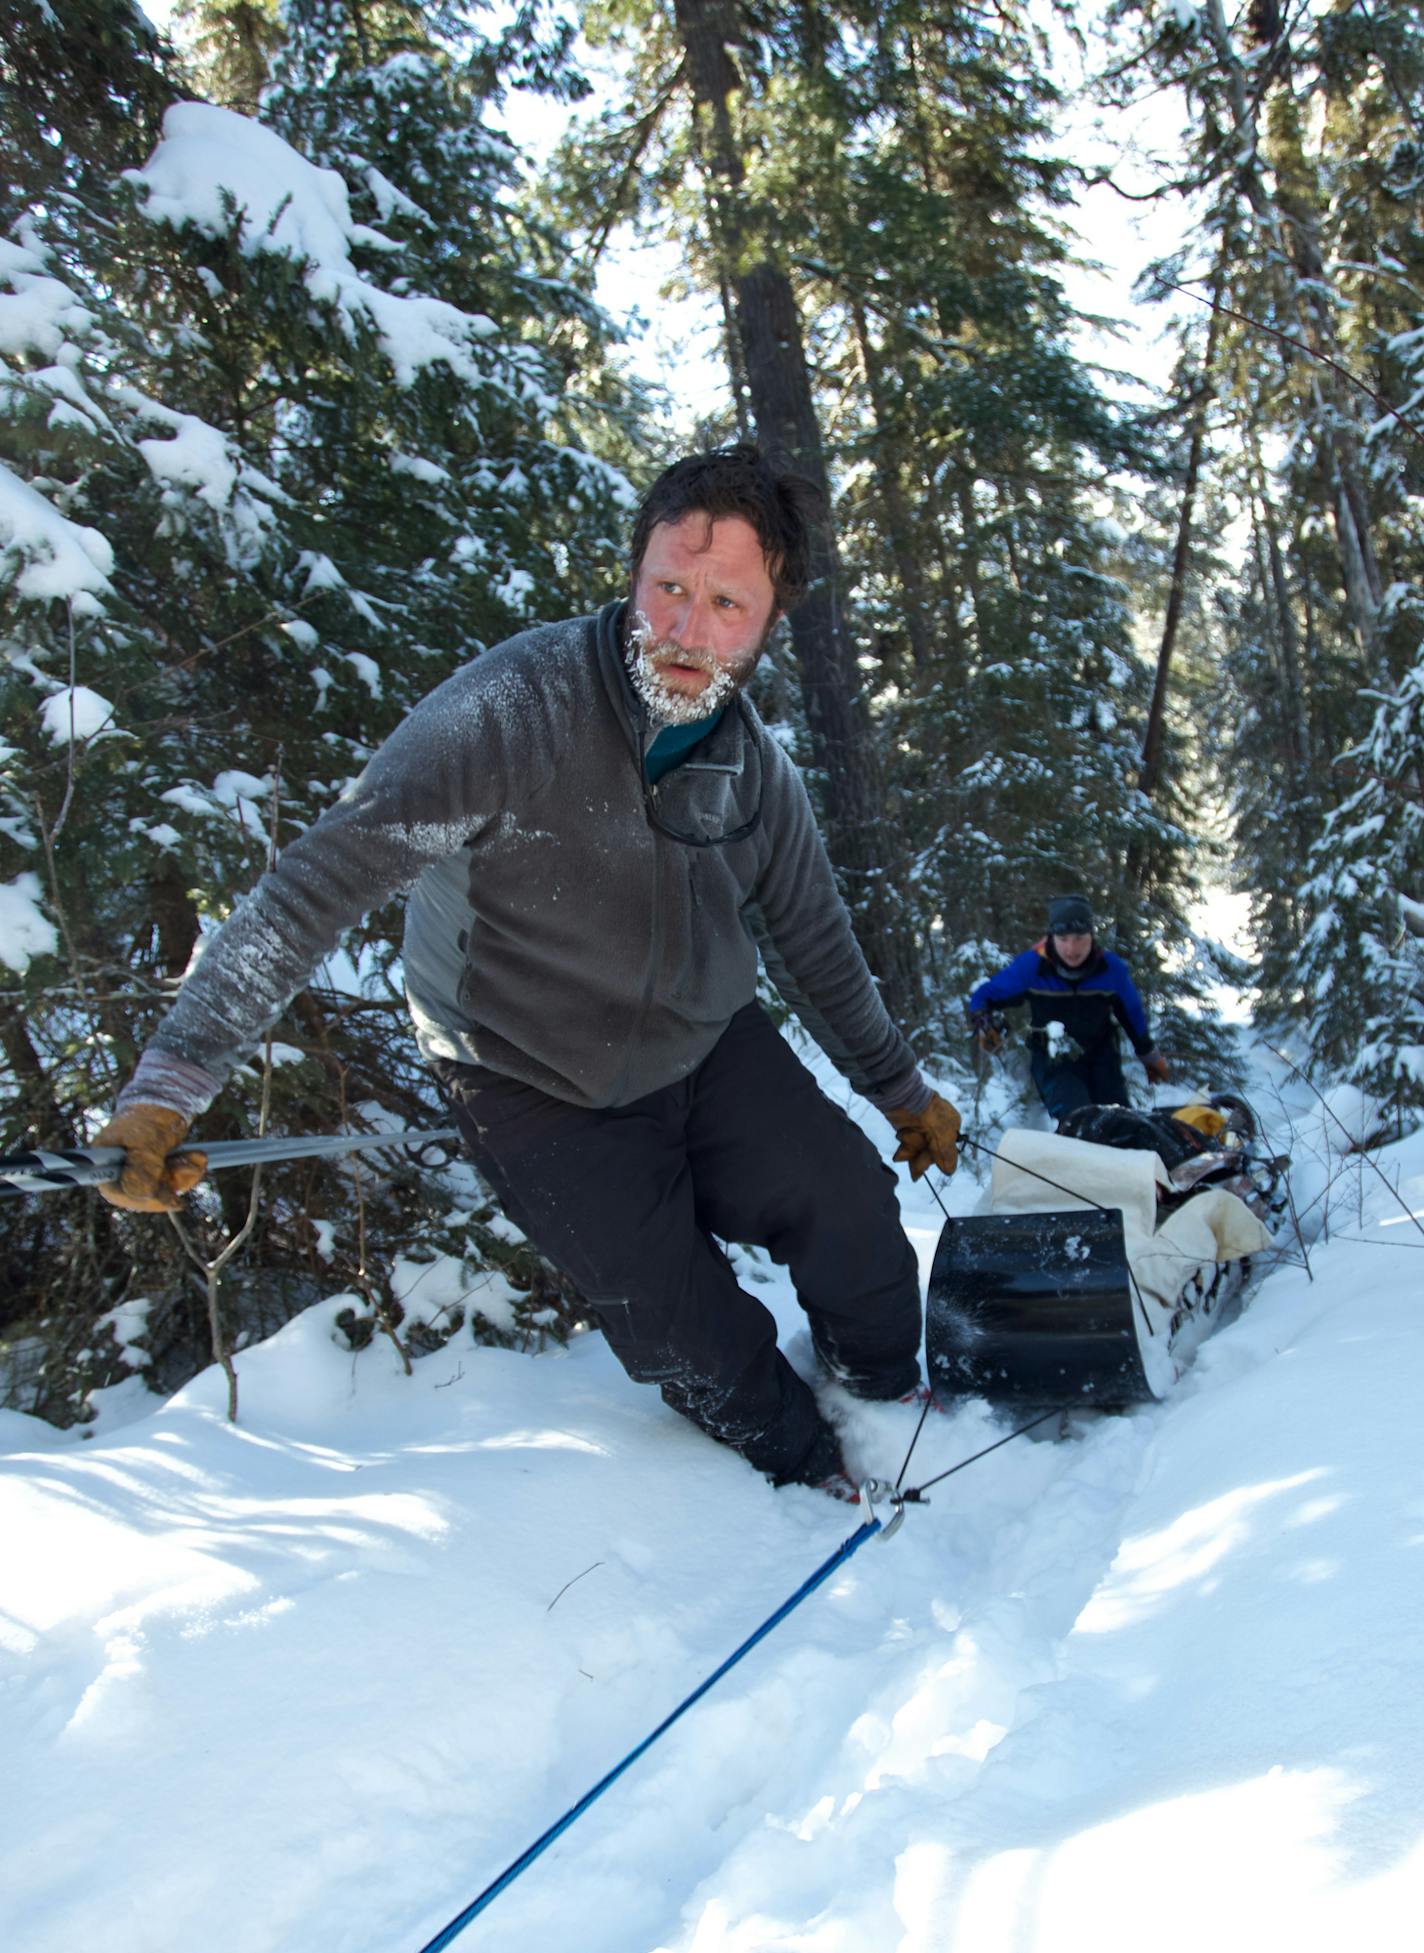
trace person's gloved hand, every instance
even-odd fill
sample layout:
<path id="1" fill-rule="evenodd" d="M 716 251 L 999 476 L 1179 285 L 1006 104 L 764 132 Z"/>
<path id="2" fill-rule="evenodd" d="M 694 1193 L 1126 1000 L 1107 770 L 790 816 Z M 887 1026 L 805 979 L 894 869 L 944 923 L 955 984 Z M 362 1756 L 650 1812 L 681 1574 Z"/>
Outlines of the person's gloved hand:
<path id="1" fill-rule="evenodd" d="M 996 1054 L 1004 1045 L 1004 1032 L 1002 1026 L 993 1019 L 987 1017 L 976 1020 L 975 1030 L 976 1044 L 981 1051 L 988 1055 Z"/>
<path id="2" fill-rule="evenodd" d="M 102 1183 L 98 1189 L 108 1203 L 130 1211 L 159 1212 L 179 1209 L 183 1195 L 203 1178 L 207 1168 L 206 1154 L 193 1153 L 169 1166 L 166 1156 L 183 1142 L 191 1121 L 170 1108 L 137 1104 L 117 1114 L 92 1141 L 96 1147 L 122 1147 L 127 1155 L 118 1182 Z"/>
<path id="3" fill-rule="evenodd" d="M 1169 1080 L 1170 1070 L 1167 1059 L 1161 1051 L 1155 1048 L 1142 1056 L 1142 1061 L 1147 1077 L 1155 1084 L 1164 1084 Z"/>
<path id="4" fill-rule="evenodd" d="M 961 1120 L 956 1108 L 940 1095 L 932 1093 L 927 1105 L 915 1113 L 902 1108 L 889 1111 L 887 1115 L 901 1142 L 893 1157 L 910 1165 L 912 1180 L 917 1180 L 934 1164 L 947 1176 L 953 1175 L 958 1163 L 958 1142 Z"/>

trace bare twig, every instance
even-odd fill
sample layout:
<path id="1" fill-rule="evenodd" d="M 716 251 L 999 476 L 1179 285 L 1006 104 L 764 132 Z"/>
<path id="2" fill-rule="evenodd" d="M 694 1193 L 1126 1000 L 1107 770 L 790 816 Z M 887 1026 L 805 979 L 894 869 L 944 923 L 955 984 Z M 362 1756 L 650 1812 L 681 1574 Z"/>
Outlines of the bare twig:
<path id="1" fill-rule="evenodd" d="M 1304 1216 L 1316 1202 L 1312 1201 L 1304 1211 L 1297 1208 L 1291 1175 L 1287 1171 L 1283 1177 L 1288 1208 L 1301 1254 L 1301 1261 L 1309 1281 L 1313 1286 L 1314 1277 L 1302 1224 Z M 1276 1082 L 1272 1079 L 1270 1086 L 1281 1118 L 1285 1124 L 1292 1153 L 1297 1142 L 1297 1129 Z M 1293 1154 L 1286 1155 L 1288 1164 Z M 1323 1192 L 1328 1196 L 1329 1185 Z"/>
<path id="2" fill-rule="evenodd" d="M 1374 1238 L 1358 1235 L 1336 1235 L 1336 1239 L 1362 1245 L 1374 1245 L 1392 1250 L 1405 1249 L 1412 1251 L 1424 1251 L 1424 1243 L 1382 1241 Z"/>
<path id="3" fill-rule="evenodd" d="M 605 1563 L 601 1561 L 597 1561 L 578 1575 L 571 1578 L 556 1594 L 546 1608 L 546 1613 L 551 1611 L 558 1601 L 577 1582 Z"/>
<path id="4" fill-rule="evenodd" d="M 1274 340 L 1320 365 L 1327 367 L 1369 398 L 1382 412 L 1396 420 L 1412 438 L 1424 445 L 1424 428 L 1397 409 L 1375 388 L 1344 364 L 1305 341 L 1266 322 L 1236 310 L 1218 299 L 1206 296 L 1185 285 L 1160 277 L 1155 281 L 1162 289 L 1175 291 Z"/>
<path id="5" fill-rule="evenodd" d="M 1299 1078 L 1314 1095 L 1327 1115 L 1355 1149 L 1358 1143 L 1314 1083 L 1297 1064 L 1267 1040 L 1259 1039 L 1261 1044 L 1289 1067 L 1293 1075 Z M 1361 1145 L 1358 1149 L 1358 1157 L 1370 1166 L 1401 1208 L 1405 1215 L 1423 1236 L 1424 1225 L 1401 1195 L 1366 1147 Z"/>
<path id="6" fill-rule="evenodd" d="M 359 1157 L 352 1157 L 352 1167 L 357 1209 L 357 1267 L 354 1278 L 356 1287 L 368 1303 L 380 1327 L 399 1354 L 405 1375 L 413 1375 L 413 1367 L 409 1347 L 399 1334 L 383 1293 L 372 1279 L 367 1266 L 367 1241 L 364 1185 Z M 338 1075 L 342 1127 L 349 1125 L 346 1085 L 348 1068 L 341 1066 Z"/>
<path id="7" fill-rule="evenodd" d="M 682 83 L 686 59 L 679 61 L 676 69 L 649 109 L 631 125 L 631 133 L 634 139 L 624 158 L 617 185 L 604 199 L 605 216 L 590 242 L 584 261 L 591 268 L 597 265 L 613 229 L 626 214 L 625 207 L 628 191 L 638 179 L 642 158 L 668 105 Z"/>
<path id="8" fill-rule="evenodd" d="M 219 1302 L 220 1281 L 224 1269 L 250 1236 L 257 1218 L 262 1170 L 261 1164 L 255 1166 L 247 1216 L 242 1226 L 213 1261 L 207 1260 L 192 1242 L 176 1210 L 170 1210 L 168 1217 L 185 1251 L 203 1276 L 206 1289 L 211 1348 L 227 1379 L 228 1387 L 227 1413 L 229 1422 L 236 1423 L 238 1407 L 238 1376 L 223 1331 Z M 264 1071 L 264 1110 L 271 1069 L 271 1041 L 269 1036 L 266 1049 Z"/>
<path id="9" fill-rule="evenodd" d="M 206 1287 L 211 1347 L 215 1358 L 221 1366 L 228 1382 L 228 1421 L 236 1423 L 238 1408 L 238 1377 L 222 1326 L 219 1295 L 222 1273 L 251 1236 L 258 1220 L 263 1167 L 260 1163 L 254 1167 L 247 1213 L 242 1225 L 213 1260 L 208 1260 L 195 1247 L 175 1210 L 168 1216 L 186 1252 L 202 1273 Z M 257 1137 L 265 1137 L 270 1114 L 273 1071 L 273 1040 L 270 1028 L 265 1038 Z M 279 746 L 273 769 L 273 788 L 268 847 L 268 868 L 275 866 L 281 794 L 282 754 Z"/>
<path id="10" fill-rule="evenodd" d="M 225 648 L 274 620 L 284 623 L 289 620 L 289 613 L 299 612 L 326 592 L 319 590 L 310 593 L 293 604 L 280 608 L 269 609 L 266 613 L 223 638 L 201 646 L 198 650 L 169 668 L 180 671 L 189 669 L 204 656 Z"/>
<path id="11" fill-rule="evenodd" d="M 54 834 L 47 821 L 42 802 L 37 794 L 32 798 L 41 834 L 50 888 L 50 897 L 65 945 L 67 958 L 76 992 L 82 995 L 87 993 L 88 987 L 84 984 L 77 947 L 70 926 L 60 890 L 53 844 Z"/>
<path id="12" fill-rule="evenodd" d="M 74 793 L 76 732 L 75 725 L 75 697 L 77 681 L 77 650 L 74 623 L 73 602 L 71 597 L 66 604 L 68 624 L 69 660 L 69 733 L 67 749 L 66 789 L 50 838 L 57 839 L 66 821 Z"/>
<path id="13" fill-rule="evenodd" d="M 1312 1286 L 1314 1278 L 1308 1250 L 1296 1205 L 1289 1172 L 1284 1175 L 1285 1189 L 1288 1206 L 1298 1243 L 1300 1247 L 1302 1263 Z"/>
<path id="14" fill-rule="evenodd" d="M 409 1015 L 409 1005 L 403 997 L 379 998 L 352 998 L 334 990 L 319 989 L 315 986 L 309 986 L 312 995 L 319 1002 L 324 1013 L 329 1017 L 340 1018 L 373 1011 Z M 300 1049 L 316 1049 L 301 1044 Z M 340 996 L 341 1002 L 333 1001 Z"/>

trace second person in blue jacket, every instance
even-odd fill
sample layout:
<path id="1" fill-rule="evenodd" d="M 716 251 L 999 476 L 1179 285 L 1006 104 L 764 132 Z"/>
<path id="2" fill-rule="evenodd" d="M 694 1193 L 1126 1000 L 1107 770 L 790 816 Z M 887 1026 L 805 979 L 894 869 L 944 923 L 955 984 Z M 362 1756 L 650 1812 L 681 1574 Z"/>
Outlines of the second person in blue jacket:
<path id="1" fill-rule="evenodd" d="M 1084 1105 L 1128 1102 L 1115 1028 L 1121 1024 L 1152 1081 L 1166 1082 L 1168 1063 L 1151 1037 L 1143 1005 L 1124 960 L 1097 945 L 1091 908 L 1085 896 L 1061 896 L 1050 903 L 1046 937 L 976 987 L 969 999 L 970 1020 L 985 1048 L 995 1048 L 999 1035 L 991 1016 L 996 1010 L 1026 1004 L 1029 1008 L 1032 1076 L 1045 1106 L 1057 1122 Z"/>

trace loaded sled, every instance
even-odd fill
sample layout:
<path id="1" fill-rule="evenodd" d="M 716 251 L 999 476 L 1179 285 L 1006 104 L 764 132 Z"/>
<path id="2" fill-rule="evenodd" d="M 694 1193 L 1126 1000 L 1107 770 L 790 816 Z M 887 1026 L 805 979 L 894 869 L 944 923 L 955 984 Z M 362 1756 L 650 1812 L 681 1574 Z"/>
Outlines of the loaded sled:
<path id="1" fill-rule="evenodd" d="M 1283 1175 L 1289 1162 L 1260 1152 L 1255 1118 L 1244 1101 L 1226 1094 L 1204 1103 L 1144 1113 L 1117 1106 L 1091 1106 L 1072 1114 L 1055 1133 L 1010 1129 L 999 1142 L 986 1212 L 947 1220 L 935 1254 L 927 1306 L 927 1361 L 931 1380 L 941 1396 L 970 1394 L 1017 1405 L 1117 1408 L 1166 1396 L 1206 1336 L 1237 1312 L 1251 1257 L 1272 1243 L 1272 1225 L 1284 1208 Z"/>

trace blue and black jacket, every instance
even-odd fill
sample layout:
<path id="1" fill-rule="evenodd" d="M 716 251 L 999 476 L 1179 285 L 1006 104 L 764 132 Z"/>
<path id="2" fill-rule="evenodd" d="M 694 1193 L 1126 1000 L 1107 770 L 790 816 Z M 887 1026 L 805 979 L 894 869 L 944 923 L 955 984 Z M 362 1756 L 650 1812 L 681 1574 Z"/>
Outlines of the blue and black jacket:
<path id="1" fill-rule="evenodd" d="M 972 1018 L 981 1018 L 992 1010 L 1028 1004 L 1031 1032 L 1059 1022 L 1085 1053 L 1111 1035 L 1114 1020 L 1122 1025 L 1139 1057 L 1145 1058 L 1155 1049 L 1144 1008 L 1124 959 L 1095 945 L 1081 967 L 1071 971 L 1053 956 L 1047 937 L 975 988 L 967 1004 Z"/>

